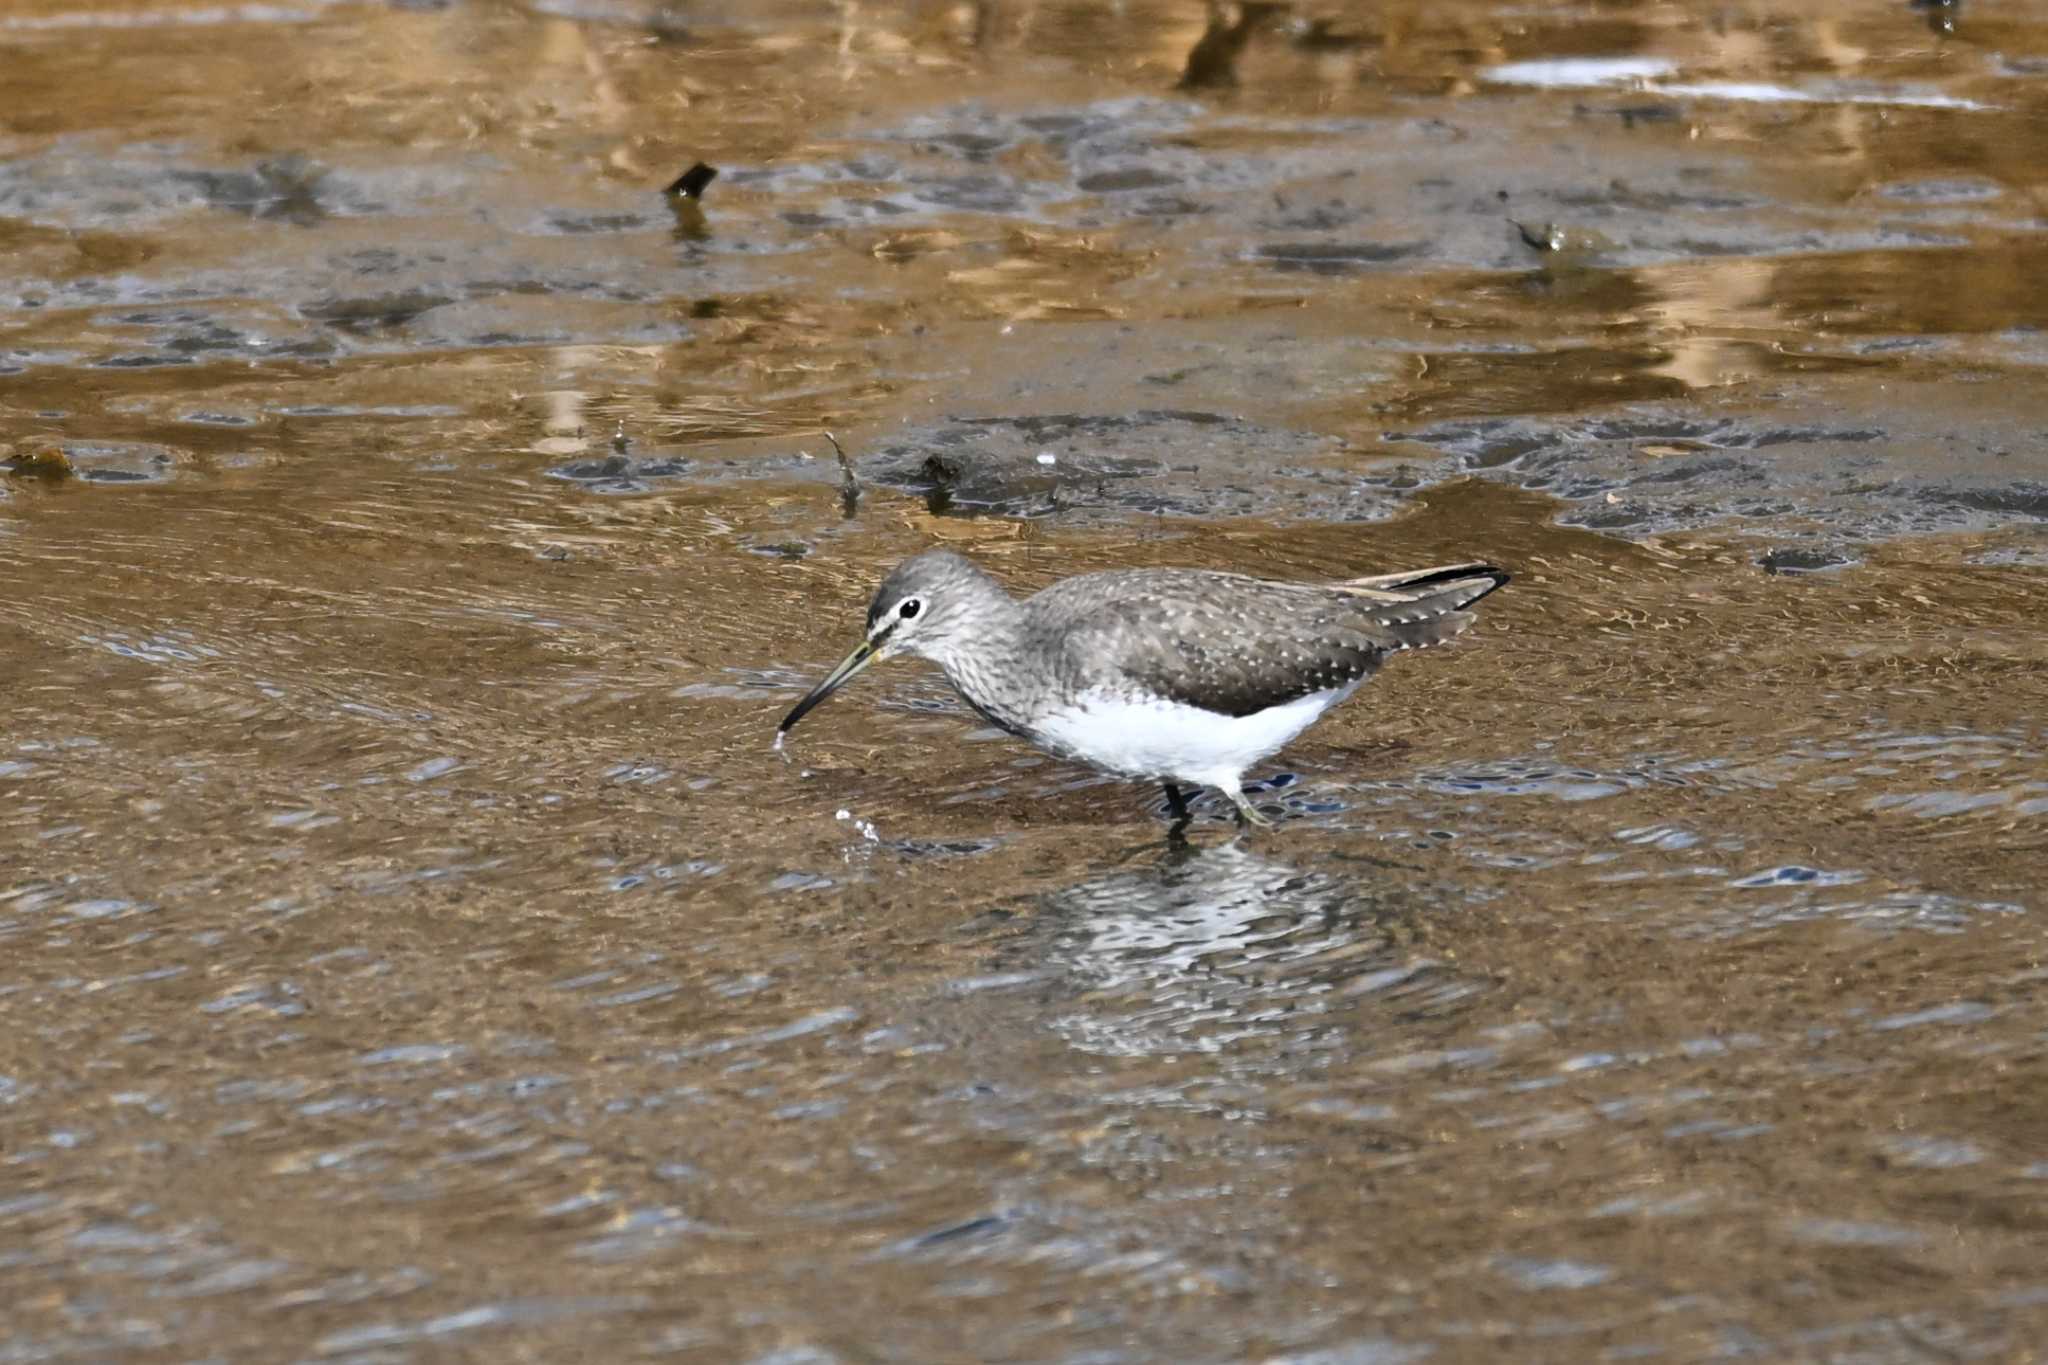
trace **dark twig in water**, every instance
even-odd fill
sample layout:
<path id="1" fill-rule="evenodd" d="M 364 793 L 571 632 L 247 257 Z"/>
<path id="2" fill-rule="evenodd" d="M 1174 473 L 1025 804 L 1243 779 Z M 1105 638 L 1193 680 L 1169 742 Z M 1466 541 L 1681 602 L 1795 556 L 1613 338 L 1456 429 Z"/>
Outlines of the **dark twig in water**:
<path id="1" fill-rule="evenodd" d="M 842 510 L 845 518 L 850 519 L 855 515 L 861 491 L 852 460 L 831 432 L 825 430 L 824 435 L 835 451 L 842 476 L 841 496 Z"/>
<path id="2" fill-rule="evenodd" d="M 1508 223 L 1515 227 L 1523 243 L 1532 249 L 1543 252 L 1560 252 L 1566 244 L 1565 229 L 1554 223 L 1544 223 L 1540 227 L 1509 218 Z"/>
<path id="3" fill-rule="evenodd" d="M 1230 87 L 1238 84 L 1236 65 L 1258 27 L 1270 17 L 1285 10 L 1285 4 L 1256 0 L 1240 5 L 1234 12 L 1227 6 L 1212 4 L 1206 29 L 1188 56 L 1179 84 L 1182 89 Z"/>
<path id="4" fill-rule="evenodd" d="M 690 199 L 701 199 L 703 192 L 718 175 L 718 171 L 705 163 L 699 162 L 694 164 L 667 187 L 663 193 Z"/>

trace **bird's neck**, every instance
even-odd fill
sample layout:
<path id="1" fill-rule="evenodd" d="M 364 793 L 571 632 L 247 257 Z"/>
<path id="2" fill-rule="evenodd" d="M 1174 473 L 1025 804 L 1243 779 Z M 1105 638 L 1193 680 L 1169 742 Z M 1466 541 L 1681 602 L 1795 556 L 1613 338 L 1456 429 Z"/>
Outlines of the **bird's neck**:
<path id="1" fill-rule="evenodd" d="M 1021 733 L 1022 715 L 1016 706 L 1018 687 L 1026 656 L 1024 645 L 1024 614 L 1019 604 L 991 584 L 991 591 L 977 603 L 971 632 L 932 655 L 952 685 L 981 715 L 1005 729 Z"/>

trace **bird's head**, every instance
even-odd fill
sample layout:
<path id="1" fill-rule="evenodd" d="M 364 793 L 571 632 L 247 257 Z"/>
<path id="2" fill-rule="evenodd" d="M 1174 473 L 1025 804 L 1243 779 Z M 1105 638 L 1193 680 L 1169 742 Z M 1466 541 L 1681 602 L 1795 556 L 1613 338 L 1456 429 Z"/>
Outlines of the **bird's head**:
<path id="1" fill-rule="evenodd" d="M 1012 605 L 1000 586 L 964 557 L 947 550 L 929 550 L 901 563 L 882 583 L 869 606 L 864 641 L 808 693 L 779 724 L 778 733 L 784 733 L 870 664 L 908 652 L 944 665 L 975 636 L 977 623 Z"/>

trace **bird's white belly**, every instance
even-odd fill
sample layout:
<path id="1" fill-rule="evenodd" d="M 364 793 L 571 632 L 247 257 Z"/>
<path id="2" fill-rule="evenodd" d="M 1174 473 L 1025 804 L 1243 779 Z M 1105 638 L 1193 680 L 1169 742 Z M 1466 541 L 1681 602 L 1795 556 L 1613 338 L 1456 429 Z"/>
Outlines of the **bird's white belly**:
<path id="1" fill-rule="evenodd" d="M 1234 717 L 1163 699 L 1132 700 L 1101 692 L 1083 694 L 1074 704 L 1035 720 L 1032 737 L 1049 748 L 1123 776 L 1170 779 L 1233 788 L 1245 768 L 1274 752 L 1356 689 L 1356 685 L 1314 693 L 1246 716 Z"/>

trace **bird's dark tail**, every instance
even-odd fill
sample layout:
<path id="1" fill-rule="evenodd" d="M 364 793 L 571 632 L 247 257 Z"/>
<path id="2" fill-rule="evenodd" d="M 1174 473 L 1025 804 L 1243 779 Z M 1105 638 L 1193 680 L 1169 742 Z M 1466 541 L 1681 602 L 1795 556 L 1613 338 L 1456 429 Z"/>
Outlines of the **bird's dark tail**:
<path id="1" fill-rule="evenodd" d="M 1359 598 L 1369 620 L 1385 634 L 1393 650 L 1423 648 L 1449 640 L 1470 627 L 1476 616 L 1466 609 L 1510 581 L 1507 572 L 1485 563 L 1468 563 L 1346 581 L 1333 586 Z"/>

